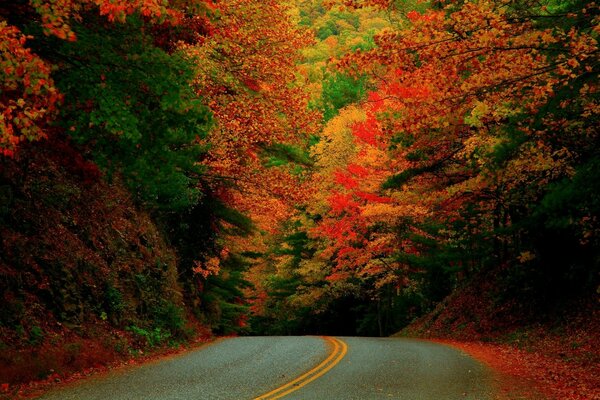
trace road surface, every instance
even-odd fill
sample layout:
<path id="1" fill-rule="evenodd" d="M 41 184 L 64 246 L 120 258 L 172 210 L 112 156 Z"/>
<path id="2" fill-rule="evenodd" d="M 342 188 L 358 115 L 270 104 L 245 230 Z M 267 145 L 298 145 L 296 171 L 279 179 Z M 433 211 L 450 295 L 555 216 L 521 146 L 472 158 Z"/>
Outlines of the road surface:
<path id="1" fill-rule="evenodd" d="M 485 400 L 494 398 L 490 375 L 485 368 L 464 354 L 445 346 L 424 341 L 395 338 L 339 338 L 307 336 L 303 337 L 251 337 L 229 338 L 174 358 L 113 372 L 47 393 L 40 398 L 49 400 L 90 399 L 130 400 L 134 399 L 163 400 L 178 399 L 235 400 L 240 399 L 271 400 L 280 398 L 310 400 L 344 399 L 461 400 L 467 399 Z"/>

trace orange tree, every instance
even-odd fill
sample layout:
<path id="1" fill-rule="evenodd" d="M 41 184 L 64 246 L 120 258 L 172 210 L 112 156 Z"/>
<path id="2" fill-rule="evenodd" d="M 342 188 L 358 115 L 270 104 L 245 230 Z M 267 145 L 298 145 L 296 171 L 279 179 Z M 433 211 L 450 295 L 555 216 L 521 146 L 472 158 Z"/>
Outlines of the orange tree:
<path id="1" fill-rule="evenodd" d="M 214 184 L 222 188 L 224 182 L 240 190 L 227 190 L 222 195 L 227 202 L 263 221 L 262 227 L 275 225 L 287 212 L 286 199 L 304 196 L 298 184 L 302 172 L 282 160 L 302 161 L 302 154 L 288 145 L 302 146 L 316 127 L 317 116 L 307 109 L 307 96 L 296 83 L 296 64 L 300 59 L 299 50 L 311 41 L 310 35 L 294 26 L 288 14 L 288 9 L 278 1 L 252 2 L 239 0 L 218 4 L 219 16 L 211 36 L 201 44 L 187 47 L 189 56 L 199 60 L 196 90 L 203 97 L 215 117 L 216 125 L 206 140 L 211 144 L 207 159 L 203 163 L 210 167 Z"/>
<path id="2" fill-rule="evenodd" d="M 259 2 L 235 0 L 217 4 L 216 17 L 211 26 L 211 35 L 196 43 L 182 46 L 189 59 L 196 62 L 196 76 L 194 88 L 214 116 L 214 126 L 202 143 L 207 144 L 207 152 L 200 164 L 209 171 L 203 175 L 207 182 L 206 186 L 215 196 L 215 209 L 220 220 L 222 235 L 218 241 L 225 254 L 235 258 L 238 266 L 237 272 L 245 270 L 252 259 L 239 254 L 254 254 L 265 249 L 269 237 L 276 234 L 278 225 L 292 214 L 294 206 L 307 197 L 307 189 L 304 183 L 307 179 L 306 167 L 310 162 L 304 149 L 309 136 L 316 131 L 318 115 L 308 109 L 308 96 L 297 82 L 296 66 L 300 59 L 300 49 L 312 41 L 310 33 L 296 27 L 291 18 L 291 9 L 278 1 L 263 1 Z M 255 266 L 249 275 L 260 286 L 262 275 L 257 273 L 259 266 Z M 206 283 L 224 288 L 228 285 L 215 276 Z M 245 321 L 239 320 L 238 325 L 245 326 Z"/>
<path id="3" fill-rule="evenodd" d="M 406 24 L 400 29 L 383 32 L 375 38 L 377 46 L 372 50 L 355 52 L 340 62 L 340 67 L 358 74 L 370 73 L 379 88 L 371 94 L 368 101 L 378 106 L 377 117 L 383 133 L 390 140 L 390 176 L 384 186 L 398 193 L 415 195 L 418 205 L 428 207 L 429 223 L 419 224 L 419 218 L 409 218 L 401 231 L 404 238 L 434 257 L 427 260 L 399 251 L 397 260 L 422 267 L 432 281 L 432 267 L 437 266 L 439 283 L 447 288 L 437 291 L 441 297 L 452 287 L 451 270 L 467 273 L 487 264 L 516 263 L 546 264 L 546 275 L 540 282 L 551 280 L 555 286 L 566 274 L 590 282 L 589 258 L 567 261 L 556 255 L 556 245 L 543 244 L 547 239 L 554 243 L 560 238 L 571 248 L 593 253 L 597 245 L 597 195 L 584 188 L 576 189 L 576 181 L 598 182 L 597 151 L 591 143 L 597 139 L 598 87 L 598 7 L 580 2 L 549 3 L 535 6 L 522 3 L 478 1 L 443 4 L 424 13 L 408 11 Z M 439 244 L 445 244 L 447 257 L 439 258 Z M 566 199 L 578 199 L 568 206 Z M 423 230 L 415 236 L 415 229 Z"/>
<path id="4" fill-rule="evenodd" d="M 332 288 L 361 281 L 374 285 L 376 295 L 383 293 L 376 286 L 392 282 L 400 294 L 421 293 L 421 306 L 429 307 L 453 290 L 456 280 L 485 268 L 501 265 L 509 268 L 508 280 L 520 290 L 537 290 L 536 295 L 561 293 L 560 285 L 568 287 L 563 293 L 573 293 L 576 286 L 593 287 L 598 245 L 598 195 L 590 187 L 596 187 L 599 179 L 597 142 L 598 98 L 598 5 L 575 1 L 541 4 L 484 1 L 437 3 L 424 13 L 408 9 L 396 10 L 394 1 L 357 2 L 339 1 L 347 7 L 383 6 L 406 17 L 397 28 L 385 30 L 375 36 L 375 47 L 369 50 L 357 50 L 338 61 L 341 72 L 359 77 L 367 74 L 374 89 L 358 107 L 346 109 L 328 123 L 316 147 L 317 200 L 310 203 L 317 216 L 312 236 L 318 249 L 298 269 L 312 285 L 301 285 L 297 294 L 309 300 L 329 293 L 322 288 L 327 276 Z M 513 280 L 525 271 L 531 274 L 520 282 Z M 343 120 L 353 113 L 358 116 L 352 124 Z"/>

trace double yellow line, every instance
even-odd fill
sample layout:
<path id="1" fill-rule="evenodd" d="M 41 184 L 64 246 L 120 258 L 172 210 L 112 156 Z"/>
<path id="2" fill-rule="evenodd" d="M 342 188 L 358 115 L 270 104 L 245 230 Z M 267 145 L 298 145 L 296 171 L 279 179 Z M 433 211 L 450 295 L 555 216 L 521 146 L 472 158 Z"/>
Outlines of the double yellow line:
<path id="1" fill-rule="evenodd" d="M 260 396 L 253 400 L 272 400 L 281 398 L 303 387 L 326 373 L 341 361 L 342 358 L 346 355 L 348 348 L 346 343 L 336 338 L 328 337 L 322 337 L 327 341 L 333 345 L 333 350 L 325 360 L 315 367 L 297 378 L 286 384 Z"/>

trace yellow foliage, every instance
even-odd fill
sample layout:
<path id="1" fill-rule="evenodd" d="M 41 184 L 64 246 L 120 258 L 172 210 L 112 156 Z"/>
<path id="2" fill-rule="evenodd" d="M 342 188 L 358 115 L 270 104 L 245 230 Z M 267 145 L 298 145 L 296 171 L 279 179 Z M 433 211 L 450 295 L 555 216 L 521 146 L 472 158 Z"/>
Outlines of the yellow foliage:
<path id="1" fill-rule="evenodd" d="M 290 297 L 290 305 L 300 308 L 305 307 L 310 307 L 314 310 L 312 311 L 317 313 L 322 310 L 315 309 L 315 305 L 321 298 L 327 294 L 328 289 L 325 287 L 320 287 L 313 286 L 305 288 L 300 292 L 291 296 Z"/>
<path id="2" fill-rule="evenodd" d="M 211 275 L 218 275 L 220 271 L 220 261 L 218 257 L 210 257 L 203 262 L 194 261 L 194 267 L 192 268 L 193 272 L 200 275 L 205 279 Z"/>
<path id="3" fill-rule="evenodd" d="M 480 120 L 487 115 L 490 110 L 488 106 L 485 102 L 477 101 L 474 108 L 471 111 L 469 115 L 465 117 L 465 122 L 469 125 L 473 127 L 482 127 L 484 123 Z"/>
<path id="4" fill-rule="evenodd" d="M 313 284 L 323 280 L 330 272 L 331 268 L 325 261 L 317 257 L 309 259 L 302 260 L 299 267 L 297 271 L 298 274 L 303 277 L 303 280 L 309 284 Z"/>
<path id="5" fill-rule="evenodd" d="M 341 110 L 339 114 L 328 122 L 321 134 L 321 141 L 311 148 L 311 152 L 321 173 L 326 176 L 330 176 L 333 171 L 345 166 L 351 161 L 357 150 L 352 131 L 352 125 L 357 122 L 363 122 L 366 118 L 366 112 L 355 106 L 350 106 Z"/>
<path id="6" fill-rule="evenodd" d="M 525 252 L 521 252 L 518 258 L 518 259 L 520 263 L 525 263 L 529 261 L 533 260 L 536 258 L 535 254 L 534 254 L 529 251 L 523 251 Z"/>
<path id="7" fill-rule="evenodd" d="M 553 151 L 543 143 L 539 142 L 536 146 L 530 146 L 522 150 L 518 157 L 510 161 L 501 176 L 500 181 L 505 188 L 513 188 L 528 185 L 535 185 L 541 187 L 545 186 L 550 182 L 566 176 L 571 176 L 574 172 L 569 162 L 571 155 L 569 151 L 565 148 L 558 151 Z"/>

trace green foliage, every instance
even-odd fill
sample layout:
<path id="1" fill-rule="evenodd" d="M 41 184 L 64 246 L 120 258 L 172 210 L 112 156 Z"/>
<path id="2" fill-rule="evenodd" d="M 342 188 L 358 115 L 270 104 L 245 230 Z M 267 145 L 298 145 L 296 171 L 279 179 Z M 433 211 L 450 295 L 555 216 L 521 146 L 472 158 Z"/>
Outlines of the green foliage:
<path id="1" fill-rule="evenodd" d="M 273 299 L 283 299 L 295 294 L 297 289 L 300 285 L 302 283 L 298 276 L 287 277 L 283 277 L 276 275 L 271 275 L 268 279 L 267 285 L 268 289 L 269 297 Z"/>
<path id="2" fill-rule="evenodd" d="M 580 221 L 588 215 L 600 215 L 600 194 L 597 188 L 600 187 L 600 157 L 596 157 L 591 159 L 586 163 L 578 167 L 574 176 L 570 179 L 564 179 L 551 185 L 535 211 L 534 215 L 538 218 L 544 218 L 546 226 L 549 228 L 564 229 Z"/>
<path id="3" fill-rule="evenodd" d="M 286 165 L 291 163 L 298 164 L 302 166 L 311 166 L 313 163 L 308 153 L 304 150 L 296 146 L 280 143 L 274 144 L 267 147 L 263 150 L 263 154 L 266 158 L 265 166 L 270 167 Z"/>
<path id="4" fill-rule="evenodd" d="M 205 289 L 202 295 L 202 299 L 206 313 L 206 317 L 210 325 L 216 333 L 221 334 L 243 333 L 248 331 L 248 327 L 247 323 L 249 311 L 249 307 L 246 303 L 243 290 L 252 286 L 244 277 L 244 273 L 250 264 L 240 256 L 231 253 L 228 258 L 221 263 L 221 272 L 217 275 L 210 275 L 205 284 Z"/>
<path id="5" fill-rule="evenodd" d="M 231 226 L 225 227 L 221 227 L 223 231 L 233 235 L 246 236 L 253 232 L 254 226 L 250 218 L 237 210 L 226 205 L 222 201 L 215 200 L 211 204 L 215 215 L 219 220 L 225 222 Z"/>
<path id="6" fill-rule="evenodd" d="M 139 327 L 135 325 L 132 325 L 126 328 L 126 330 L 131 332 L 137 336 L 142 339 L 144 346 L 153 347 L 159 346 L 167 341 L 171 336 L 170 332 L 165 332 L 159 327 L 154 328 L 149 330 Z"/>
<path id="7" fill-rule="evenodd" d="M 400 147 L 404 148 L 408 148 L 414 144 L 416 140 L 414 136 L 401 133 L 396 133 L 391 139 L 391 143 L 390 147 L 392 151 Z"/>
<path id="8" fill-rule="evenodd" d="M 434 172 L 439 169 L 443 166 L 443 161 L 441 162 L 435 162 L 428 165 L 426 164 L 422 166 L 418 167 L 410 168 L 406 169 L 400 173 L 391 176 L 383 183 L 382 188 L 385 189 L 397 189 L 412 179 L 422 174 Z M 413 153 L 411 156 L 415 159 L 427 159 L 426 155 L 429 151 L 420 151 L 422 152 Z"/>
<path id="9" fill-rule="evenodd" d="M 336 36 L 340 33 L 335 23 L 336 22 L 329 20 L 331 21 L 327 21 L 325 25 L 319 28 L 316 35 L 320 40 L 324 40 L 330 36 Z"/>
<path id="10" fill-rule="evenodd" d="M 265 306 L 265 314 L 260 316 L 254 316 L 251 320 L 252 333 L 264 335 L 284 335 L 303 334 L 311 331 L 311 327 L 315 327 L 313 324 L 317 319 L 312 311 L 320 306 L 314 303 L 311 307 L 292 305 L 291 300 L 302 284 L 302 280 L 297 275 L 285 277 L 274 274 L 268 276 L 265 286 L 267 291 L 267 302 Z"/>
<path id="11" fill-rule="evenodd" d="M 189 85 L 195 76 L 193 62 L 178 53 L 170 54 L 153 45 L 153 38 L 144 33 L 144 25 L 139 19 L 130 18 L 127 23 L 104 27 L 100 24 L 74 27 L 78 38 L 76 42 L 56 42 L 50 39 L 44 44 L 54 51 L 47 56 L 55 59 L 62 67 L 54 76 L 66 100 L 62 109 L 61 124 L 77 141 L 90 147 L 95 161 L 111 176 L 116 173 L 121 174 L 135 197 L 142 203 L 151 208 L 168 211 L 184 209 L 197 203 L 201 194 L 196 183 L 203 171 L 197 163 L 204 151 L 197 141 L 205 135 L 210 123 L 210 115 Z"/>
<path id="12" fill-rule="evenodd" d="M 315 252 L 314 246 L 306 231 L 301 226 L 297 226 L 295 230 L 282 238 L 282 246 L 279 246 L 273 250 L 273 253 L 279 255 L 290 255 L 292 258 L 288 266 L 292 271 L 296 271 L 300 267 L 300 263 L 303 259 L 307 259 L 313 256 Z"/>
<path id="13" fill-rule="evenodd" d="M 405 252 L 398 252 L 395 257 L 398 262 L 410 266 L 410 270 L 414 271 L 410 277 L 416 284 L 415 289 L 421 300 L 420 308 L 427 309 L 447 296 L 455 287 L 458 273 L 465 271 L 470 263 L 469 256 L 461 251 L 464 246 L 460 239 L 449 241 L 443 241 L 440 232 L 444 228 L 453 230 L 452 224 L 442 224 L 431 221 L 419 225 L 418 229 L 412 230 L 407 224 L 400 234 L 405 238 L 411 241 L 418 251 Z"/>
<path id="14" fill-rule="evenodd" d="M 123 297 L 120 291 L 110 284 L 108 284 L 105 293 L 105 306 L 107 314 L 110 318 L 116 322 L 120 320 L 122 313 L 124 309 Z"/>
<path id="15" fill-rule="evenodd" d="M 327 78 L 323 83 L 320 108 L 323 113 L 323 118 L 325 122 L 331 119 L 337 115 L 339 110 L 345 106 L 359 101 L 366 95 L 366 84 L 367 80 L 366 76 L 356 78 L 339 73 L 335 73 Z"/>
<path id="16" fill-rule="evenodd" d="M 363 336 L 389 336 L 408 324 L 423 312 L 424 296 L 419 291 L 411 290 L 406 290 L 398 291 L 390 285 L 386 285 L 379 290 L 378 298 L 360 302 L 355 307 L 355 311 L 358 315 L 356 330 L 357 334 Z"/>
<path id="17" fill-rule="evenodd" d="M 528 139 L 527 135 L 522 130 L 517 127 L 519 121 L 515 120 L 514 122 L 504 127 L 505 136 L 503 141 L 496 146 L 493 150 L 492 156 L 493 164 L 496 168 L 503 168 L 509 160 L 514 159 L 523 146 L 527 143 Z"/>
<path id="18" fill-rule="evenodd" d="M 411 179 L 416 176 L 417 176 L 419 171 L 416 169 L 407 169 L 402 172 L 394 175 L 390 177 L 383 183 L 382 188 L 384 189 L 399 188 L 406 183 Z"/>
<path id="19" fill-rule="evenodd" d="M 294 302 L 294 298 L 308 286 L 297 277 L 287 278 L 270 276 L 268 284 L 267 314 L 252 318 L 252 333 L 271 335 L 298 335 L 311 334 L 344 335 L 387 336 L 404 326 L 420 313 L 422 304 L 422 295 L 417 292 L 405 291 L 398 293 L 390 284 L 378 289 L 376 295 L 367 284 L 359 284 L 351 291 L 337 291 L 333 289 L 329 291 L 315 303 L 303 305 Z"/>
<path id="20" fill-rule="evenodd" d="M 504 275 L 504 286 L 511 289 L 506 295 L 515 296 L 541 310 L 547 310 L 573 297 L 596 290 L 597 286 L 597 275 L 600 270 L 600 247 L 594 217 L 600 214 L 600 197 L 596 188 L 600 186 L 600 158 L 593 156 L 577 167 L 572 177 L 562 179 L 547 186 L 541 199 L 515 218 L 515 230 L 521 234 L 519 243 L 511 249 L 516 255 L 515 259 Z M 500 233 L 506 238 L 510 233 L 514 234 L 514 230 Z M 531 255 L 526 259 L 521 259 L 518 253 Z"/>
<path id="21" fill-rule="evenodd" d="M 42 328 L 38 326 L 33 326 L 30 331 L 29 336 L 29 343 L 35 346 L 40 345 L 43 341 L 45 336 L 44 332 Z"/>
<path id="22" fill-rule="evenodd" d="M 163 299 L 151 312 L 154 324 L 157 328 L 168 331 L 174 336 L 179 336 L 184 332 L 185 322 L 184 310 L 171 302 Z"/>
<path id="23" fill-rule="evenodd" d="M 372 34 L 368 34 L 363 36 L 363 41 L 360 43 L 352 46 L 351 49 L 352 52 L 356 52 L 357 50 L 364 51 L 368 51 L 376 47 L 376 43 L 375 42 L 374 37 Z"/>

